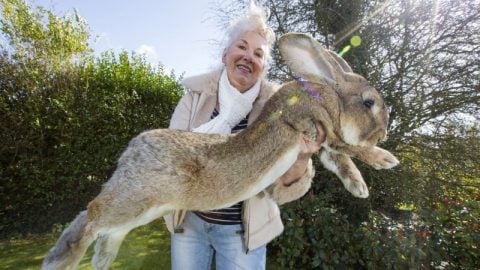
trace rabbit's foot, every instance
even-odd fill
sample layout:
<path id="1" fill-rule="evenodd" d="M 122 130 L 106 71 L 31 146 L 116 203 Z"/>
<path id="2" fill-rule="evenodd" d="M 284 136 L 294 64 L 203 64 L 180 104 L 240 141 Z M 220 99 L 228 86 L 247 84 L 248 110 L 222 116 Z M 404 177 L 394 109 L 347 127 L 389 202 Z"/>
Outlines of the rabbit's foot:
<path id="1" fill-rule="evenodd" d="M 360 172 L 349 156 L 340 153 L 330 152 L 325 150 L 321 152 L 320 159 L 324 167 L 335 173 L 341 180 L 345 188 L 356 197 L 363 198 L 367 198 L 369 195 L 368 188 Z"/>
<path id="2" fill-rule="evenodd" d="M 367 186 L 363 179 L 359 179 L 353 178 L 347 177 L 349 178 L 341 178 L 345 188 L 354 196 L 360 198 L 367 198 L 369 195 L 369 191 Z"/>
<path id="3" fill-rule="evenodd" d="M 396 157 L 386 150 L 379 147 L 371 147 L 368 152 L 366 152 L 363 160 L 368 164 L 374 168 L 378 170 L 381 169 L 389 169 L 394 167 L 398 165 L 399 163 L 398 159 Z"/>

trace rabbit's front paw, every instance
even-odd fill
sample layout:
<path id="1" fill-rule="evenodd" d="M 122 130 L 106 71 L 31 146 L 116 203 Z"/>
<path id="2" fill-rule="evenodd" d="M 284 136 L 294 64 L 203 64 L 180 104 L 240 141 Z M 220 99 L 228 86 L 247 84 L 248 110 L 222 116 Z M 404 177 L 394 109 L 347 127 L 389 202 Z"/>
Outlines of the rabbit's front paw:
<path id="1" fill-rule="evenodd" d="M 374 147 L 368 155 L 368 158 L 367 163 L 374 168 L 378 170 L 381 169 L 389 169 L 394 167 L 398 165 L 399 163 L 398 159 L 392 154 L 386 150 L 383 149 L 378 147 Z"/>
<path id="2" fill-rule="evenodd" d="M 367 186 L 363 179 L 356 179 L 348 178 L 342 180 L 346 189 L 354 196 L 360 198 L 367 198 L 369 195 L 368 187 Z"/>

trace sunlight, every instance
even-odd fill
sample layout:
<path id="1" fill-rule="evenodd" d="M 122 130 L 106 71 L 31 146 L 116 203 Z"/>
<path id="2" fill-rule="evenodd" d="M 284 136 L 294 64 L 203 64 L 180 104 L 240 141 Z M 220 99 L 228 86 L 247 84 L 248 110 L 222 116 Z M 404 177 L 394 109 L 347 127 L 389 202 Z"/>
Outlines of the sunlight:
<path id="1" fill-rule="evenodd" d="M 392 0 L 387 0 L 380 4 L 375 8 L 373 12 L 364 18 L 342 36 L 333 43 L 334 48 L 338 45 L 355 32 L 363 25 L 374 17 L 378 14 L 383 11 L 391 4 Z M 427 64 L 430 62 L 430 54 L 434 40 L 437 27 L 438 18 L 439 4 L 440 0 L 431 0 L 432 4 L 432 10 L 430 24 L 431 31 L 430 32 L 428 47 L 426 49 L 425 53 L 427 56 L 427 61 L 424 63 Z M 354 35 L 350 40 L 350 44 L 344 47 L 338 54 L 341 57 L 351 50 L 352 48 L 357 47 L 361 44 L 361 40 L 360 36 Z"/>
<path id="2" fill-rule="evenodd" d="M 431 54 L 433 42 L 437 28 L 438 15 L 439 5 L 439 0 L 433 0 L 433 5 L 430 23 L 430 34 L 427 48 L 425 53 L 427 57 L 426 56 L 425 66 L 430 66 L 431 58 Z"/>
<path id="3" fill-rule="evenodd" d="M 360 22 L 354 26 L 351 30 L 347 31 L 346 33 L 333 43 L 334 48 L 336 46 L 356 31 L 365 23 L 384 10 L 388 7 L 392 0 L 386 0 L 385 2 L 378 6 L 378 8 L 375 8 L 374 12 L 367 16 Z"/>

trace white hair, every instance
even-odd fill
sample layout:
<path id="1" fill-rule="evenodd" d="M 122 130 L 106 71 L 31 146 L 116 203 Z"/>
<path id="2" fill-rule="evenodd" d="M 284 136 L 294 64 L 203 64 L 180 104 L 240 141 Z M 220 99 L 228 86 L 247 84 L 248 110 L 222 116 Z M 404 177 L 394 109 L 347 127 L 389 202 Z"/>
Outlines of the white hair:
<path id="1" fill-rule="evenodd" d="M 227 30 L 226 34 L 227 38 L 225 48 L 229 47 L 242 35 L 247 32 L 255 32 L 264 38 L 267 42 L 267 51 L 265 52 L 266 66 L 267 66 L 271 59 L 271 52 L 273 45 L 275 41 L 275 35 L 273 29 L 267 25 L 267 16 L 265 11 L 261 7 L 257 6 L 254 0 L 251 0 L 248 8 L 245 13 L 231 22 Z"/>

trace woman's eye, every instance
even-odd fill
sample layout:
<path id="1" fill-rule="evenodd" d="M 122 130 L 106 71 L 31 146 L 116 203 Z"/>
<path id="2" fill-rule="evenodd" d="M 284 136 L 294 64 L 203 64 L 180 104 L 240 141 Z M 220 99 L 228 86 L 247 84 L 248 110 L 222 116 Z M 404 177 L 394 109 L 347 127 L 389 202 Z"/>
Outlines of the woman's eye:
<path id="1" fill-rule="evenodd" d="M 255 56 L 259 58 L 263 58 L 263 54 L 261 53 L 255 53 Z"/>
<path id="2" fill-rule="evenodd" d="M 246 48 L 246 46 L 244 45 L 238 45 L 238 48 L 242 50 L 245 50 Z"/>

